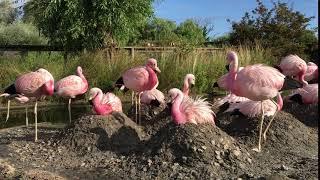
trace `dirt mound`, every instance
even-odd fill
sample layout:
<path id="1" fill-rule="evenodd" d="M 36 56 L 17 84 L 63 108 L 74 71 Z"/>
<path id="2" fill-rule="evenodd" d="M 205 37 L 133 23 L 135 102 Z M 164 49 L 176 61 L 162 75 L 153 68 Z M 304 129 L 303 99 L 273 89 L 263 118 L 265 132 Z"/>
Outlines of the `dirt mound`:
<path id="1" fill-rule="evenodd" d="M 145 138 L 145 135 L 141 129 L 130 119 L 126 115 L 122 113 L 112 113 L 112 115 L 107 116 L 103 116 L 93 115 L 83 116 L 75 121 L 74 125 L 65 130 L 62 134 L 60 134 L 61 143 L 68 147 L 72 149 L 78 150 L 82 152 L 90 152 L 98 150 L 104 151 L 108 150 L 113 151 L 120 153 L 127 153 L 137 148 L 141 141 L 141 140 Z"/>
<path id="2" fill-rule="evenodd" d="M 316 128 L 316 129 L 318 128 L 319 116 L 318 108 L 318 104 L 310 105 L 300 105 L 296 103 L 285 103 L 283 107 L 283 111 L 287 112 L 291 114 L 297 119 L 303 123 L 307 126 Z"/>
<path id="3" fill-rule="evenodd" d="M 228 177 L 227 174 L 240 175 L 245 173 L 247 167 L 251 166 L 252 160 L 246 148 L 237 142 L 227 134 L 217 127 L 207 124 L 200 125 L 188 124 L 181 126 L 177 126 L 170 122 L 156 133 L 146 144 L 148 155 L 154 157 L 158 157 L 160 161 L 170 162 L 180 164 L 186 168 L 203 169 L 202 174 L 193 173 L 197 178 L 220 177 Z M 185 174 L 192 173 L 190 172 Z"/>
<path id="4" fill-rule="evenodd" d="M 22 179 L 26 179 L 43 180 L 66 180 L 66 179 L 58 175 L 47 171 L 39 170 L 31 170 L 24 172 L 24 174 L 22 175 Z"/>

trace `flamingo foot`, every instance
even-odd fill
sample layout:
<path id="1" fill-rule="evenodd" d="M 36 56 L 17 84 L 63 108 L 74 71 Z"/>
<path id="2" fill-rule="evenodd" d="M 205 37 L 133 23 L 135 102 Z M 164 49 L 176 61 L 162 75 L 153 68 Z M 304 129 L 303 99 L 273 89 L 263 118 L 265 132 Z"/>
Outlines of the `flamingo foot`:
<path id="1" fill-rule="evenodd" d="M 257 147 L 259 148 L 253 148 L 252 150 L 256 152 L 261 152 L 261 147 Z"/>

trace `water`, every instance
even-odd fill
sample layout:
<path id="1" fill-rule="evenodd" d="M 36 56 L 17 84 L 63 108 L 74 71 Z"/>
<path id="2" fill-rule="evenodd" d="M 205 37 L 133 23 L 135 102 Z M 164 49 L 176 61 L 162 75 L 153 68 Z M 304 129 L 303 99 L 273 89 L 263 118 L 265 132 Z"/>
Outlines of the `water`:
<path id="1" fill-rule="evenodd" d="M 68 108 L 67 104 L 62 104 L 58 105 L 38 105 L 38 123 L 43 122 L 49 122 L 53 124 L 68 124 L 69 122 Z M 10 116 L 6 124 L 5 122 L 7 111 L 6 106 L 2 106 L 0 110 L 0 129 L 18 126 L 25 125 L 25 107 L 21 106 L 17 107 L 11 106 L 10 111 Z M 95 114 L 92 109 L 92 106 L 88 104 L 71 104 L 71 116 L 72 121 L 73 121 L 84 115 Z M 34 123 L 34 106 L 28 105 L 28 113 L 29 125 Z M 123 111 L 126 112 L 128 111 L 131 105 L 131 102 L 123 102 Z"/>

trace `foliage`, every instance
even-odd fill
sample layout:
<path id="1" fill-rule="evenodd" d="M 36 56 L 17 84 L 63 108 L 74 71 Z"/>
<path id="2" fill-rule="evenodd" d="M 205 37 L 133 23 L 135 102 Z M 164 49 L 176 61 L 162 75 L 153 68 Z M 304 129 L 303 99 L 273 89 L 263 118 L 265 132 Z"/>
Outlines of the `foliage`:
<path id="1" fill-rule="evenodd" d="M 24 56 L 0 56 L 0 87 L 4 88 L 12 82 L 19 74 L 35 70 L 41 67 L 48 69 L 53 75 L 56 81 L 68 75 L 75 73 L 75 69 L 79 65 L 83 67 L 83 71 L 88 80 L 90 87 L 98 87 L 105 89 L 115 82 L 126 69 L 136 66 L 144 64 L 146 59 L 150 57 L 156 58 L 161 72 L 158 77 L 159 81 L 158 89 L 164 92 L 174 87 L 181 88 L 183 83 L 184 76 L 188 73 L 194 73 L 196 77 L 196 85 L 192 92 L 195 93 L 207 93 L 217 89 L 212 89 L 212 84 L 222 75 L 226 73 L 225 65 L 226 51 L 220 50 L 209 52 L 190 52 L 186 55 L 182 55 L 178 52 L 170 53 L 140 53 L 136 52 L 134 60 L 127 51 L 122 50 L 115 54 L 114 58 L 107 61 L 106 55 L 105 51 L 100 50 L 95 52 L 82 53 L 75 56 L 70 56 L 65 66 L 63 56 L 61 53 L 50 53 L 45 52 L 39 53 L 30 53 Z M 248 48 L 250 47 L 242 47 L 236 48 L 231 47 L 226 50 L 235 50 L 239 53 L 240 66 L 262 62 L 269 64 L 273 64 L 275 59 L 271 55 L 270 51 L 263 49 L 259 46 Z"/>
<path id="2" fill-rule="evenodd" d="M 6 24 L 0 24 L 0 44 L 3 45 L 14 45 L 35 44 L 46 44 L 46 39 L 42 36 L 40 36 L 38 31 L 37 31 L 36 27 L 31 24 L 28 24 L 20 22 L 15 22 L 17 23 L 10 24 L 4 25 Z"/>
<path id="3" fill-rule="evenodd" d="M 307 17 L 303 14 L 288 7 L 288 3 L 277 2 L 273 2 L 273 6 L 270 10 L 263 4 L 261 0 L 257 0 L 258 5 L 252 12 L 251 14 L 247 12 L 245 14 L 239 22 L 232 22 L 232 28 L 233 30 L 230 34 L 230 40 L 232 44 L 237 45 L 241 44 L 254 45 L 258 42 L 262 44 L 263 47 L 267 48 L 271 48 L 275 56 L 283 56 L 292 53 L 301 55 L 308 51 L 308 46 L 317 41 L 317 39 L 314 33 L 307 29 L 308 24 L 313 17 Z"/>
<path id="4" fill-rule="evenodd" d="M 10 2 L 7 0 L 2 0 L 4 1 L 0 1 L 0 24 L 9 24 L 14 22 L 18 14 L 17 15 L 17 10 L 16 10 L 12 7 Z"/>
<path id="5" fill-rule="evenodd" d="M 49 38 L 49 43 L 56 45 L 63 45 L 67 50 L 76 48 L 89 50 L 99 48 L 105 45 L 112 45 L 125 43 L 133 35 L 137 33 L 137 29 L 142 26 L 153 13 L 152 4 L 153 0 L 136 0 L 132 1 L 120 0 L 107 0 L 89 1 L 67 0 L 32 0 L 26 8 L 26 13 L 34 17 L 34 22 L 41 30 L 43 34 Z"/>
<path id="6" fill-rule="evenodd" d="M 203 30 L 199 24 L 198 24 L 194 21 L 190 19 L 188 19 L 180 24 L 175 31 L 175 32 L 184 44 L 185 43 L 195 45 L 199 45 L 204 43 L 205 41 L 205 37 L 203 33 Z"/>

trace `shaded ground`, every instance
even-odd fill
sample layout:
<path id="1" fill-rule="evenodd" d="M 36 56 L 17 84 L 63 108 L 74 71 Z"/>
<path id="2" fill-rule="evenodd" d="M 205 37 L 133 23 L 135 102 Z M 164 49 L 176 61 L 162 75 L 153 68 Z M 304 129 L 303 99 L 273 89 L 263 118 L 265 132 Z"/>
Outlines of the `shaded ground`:
<path id="1" fill-rule="evenodd" d="M 258 120 L 241 117 L 230 117 L 226 114 L 217 114 L 216 128 L 211 125 L 197 125 L 189 124 L 182 126 L 175 126 L 172 122 L 167 109 L 143 121 L 143 126 L 138 126 L 121 112 L 105 117 L 89 115 L 82 116 L 66 129 L 43 123 L 39 129 L 39 142 L 33 143 L 33 128 L 18 127 L 0 130 L 0 179 L 12 177 L 16 179 L 102 179 L 233 179 L 241 178 L 246 179 L 318 179 L 318 118 L 317 106 L 305 106 L 287 105 L 276 117 L 268 134 L 267 141 L 263 143 L 262 153 L 257 153 L 251 150 L 257 143 Z"/>

